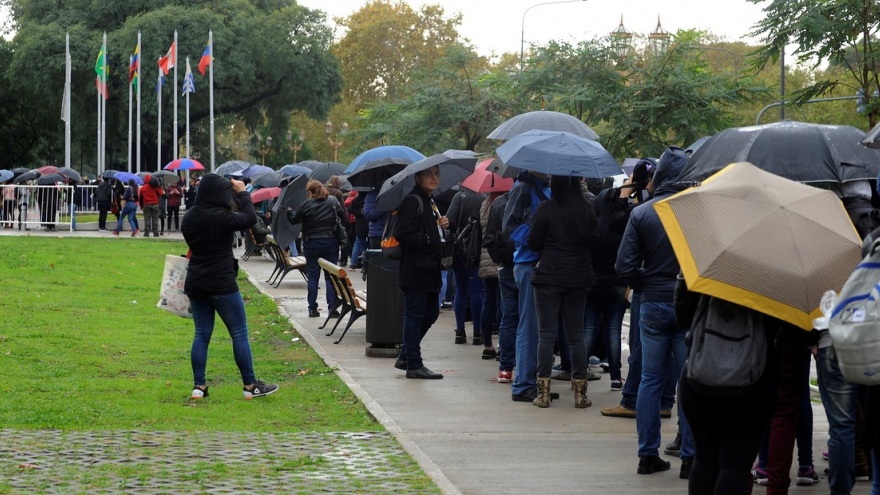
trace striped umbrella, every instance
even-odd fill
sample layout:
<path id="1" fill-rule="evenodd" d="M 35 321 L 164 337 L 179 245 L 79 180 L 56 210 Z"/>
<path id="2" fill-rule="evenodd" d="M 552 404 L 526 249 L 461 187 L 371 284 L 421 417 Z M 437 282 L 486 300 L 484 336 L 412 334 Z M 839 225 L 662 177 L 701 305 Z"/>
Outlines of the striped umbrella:
<path id="1" fill-rule="evenodd" d="M 163 168 L 166 170 L 204 170 L 204 166 L 197 161 L 189 158 L 180 158 L 171 162 Z"/>

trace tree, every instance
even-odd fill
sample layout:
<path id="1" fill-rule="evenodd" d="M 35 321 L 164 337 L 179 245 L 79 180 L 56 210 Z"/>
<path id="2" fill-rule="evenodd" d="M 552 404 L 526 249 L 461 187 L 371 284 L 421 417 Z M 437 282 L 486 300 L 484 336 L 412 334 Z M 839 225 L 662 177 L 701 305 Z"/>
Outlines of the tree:
<path id="1" fill-rule="evenodd" d="M 880 102 L 872 93 L 880 88 L 880 75 L 878 71 L 878 60 L 880 48 L 875 38 L 880 24 L 880 5 L 874 0 L 773 0 L 763 10 L 766 16 L 756 24 L 753 34 L 762 38 L 763 44 L 754 56 L 753 63 L 759 68 L 780 58 L 782 47 L 790 43 L 799 46 L 795 52 L 798 61 L 816 67 L 823 61 L 828 60 L 846 68 L 857 86 L 849 87 L 847 80 L 832 72 L 793 93 L 790 99 L 796 104 L 827 93 L 841 85 L 852 95 L 861 88 L 865 95 L 867 115 L 870 126 L 874 126 L 880 113 Z M 755 4 L 765 0 L 748 0 Z"/>
<path id="2" fill-rule="evenodd" d="M 169 49 L 175 28 L 179 32 L 178 63 L 180 85 L 187 55 L 196 67 L 207 42 L 209 28 L 214 31 L 214 112 L 219 121 L 222 116 L 241 119 L 249 130 L 265 127 L 282 143 L 291 110 L 301 110 L 318 120 L 326 115 L 343 87 L 339 65 L 330 51 L 332 35 L 323 13 L 298 6 L 290 0 L 198 0 L 182 5 L 172 0 L 154 0 L 150 2 L 57 2 L 45 0 L 4 0 L 11 8 L 16 36 L 11 42 L 13 54 L 5 71 L 16 91 L 25 88 L 34 91 L 33 106 L 41 105 L 45 122 L 55 122 L 43 128 L 43 135 L 30 151 L 44 156 L 53 149 L 63 148 L 63 123 L 59 120 L 64 58 L 64 32 L 70 31 L 73 63 L 72 103 L 74 145 L 85 159 L 94 160 L 96 110 L 93 69 L 103 31 L 107 31 L 110 66 L 110 99 L 108 103 L 108 141 L 111 164 L 125 162 L 127 137 L 128 58 L 137 43 L 137 31 L 141 31 L 142 83 L 142 164 L 149 171 L 156 160 L 157 110 L 155 87 L 158 69 L 155 61 Z M 195 73 L 197 91 L 190 99 L 193 155 L 208 156 L 208 78 Z M 166 88 L 163 100 L 163 162 L 170 161 L 174 144 L 171 140 L 171 88 Z M 183 105 L 179 104 L 178 135 L 183 136 L 185 120 Z"/>
<path id="3" fill-rule="evenodd" d="M 372 0 L 350 16 L 335 21 L 347 29 L 347 33 L 333 49 L 342 64 L 345 84 L 344 96 L 351 101 L 360 104 L 384 98 L 391 102 L 406 95 L 406 87 L 413 73 L 417 70 L 431 67 L 444 53 L 446 47 L 459 42 L 458 26 L 462 23 L 460 14 L 447 18 L 442 7 L 438 5 L 426 5 L 417 13 L 404 1 Z"/>

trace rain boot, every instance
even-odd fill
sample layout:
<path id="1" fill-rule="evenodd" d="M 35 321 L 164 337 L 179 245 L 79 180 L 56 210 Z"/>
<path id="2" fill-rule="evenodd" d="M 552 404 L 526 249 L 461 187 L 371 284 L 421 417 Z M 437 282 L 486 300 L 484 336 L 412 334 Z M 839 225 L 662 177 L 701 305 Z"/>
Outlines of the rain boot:
<path id="1" fill-rule="evenodd" d="M 587 397 L 587 379 L 573 379 L 572 382 L 574 390 L 575 408 L 588 408 L 592 403 Z"/>
<path id="2" fill-rule="evenodd" d="M 537 393 L 535 398 L 533 401 L 533 405 L 543 408 L 549 408 L 551 399 L 550 396 L 550 384 L 551 380 L 549 377 L 545 378 L 537 377 Z"/>

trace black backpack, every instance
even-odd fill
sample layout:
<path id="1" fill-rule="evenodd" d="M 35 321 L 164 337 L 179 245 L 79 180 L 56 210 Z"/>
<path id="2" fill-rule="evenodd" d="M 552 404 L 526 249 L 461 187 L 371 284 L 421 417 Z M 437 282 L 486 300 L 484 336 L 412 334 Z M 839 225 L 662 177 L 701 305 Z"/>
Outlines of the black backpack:
<path id="1" fill-rule="evenodd" d="M 457 261 L 462 266 L 470 270 L 479 265 L 482 248 L 482 233 L 479 219 L 475 217 L 470 217 L 464 225 L 455 239 L 455 256 Z"/>

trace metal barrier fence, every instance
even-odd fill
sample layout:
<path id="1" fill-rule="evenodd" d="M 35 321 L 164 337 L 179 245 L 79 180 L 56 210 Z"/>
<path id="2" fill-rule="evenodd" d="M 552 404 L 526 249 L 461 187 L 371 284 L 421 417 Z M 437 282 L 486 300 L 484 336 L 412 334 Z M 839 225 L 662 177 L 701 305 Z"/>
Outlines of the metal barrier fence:
<path id="1" fill-rule="evenodd" d="M 3 200 L 0 215 L 0 223 L 5 228 L 17 228 L 21 230 L 29 230 L 37 228 L 43 228 L 50 231 L 60 229 L 72 231 L 75 227 L 75 220 L 73 214 L 73 187 L 68 185 L 3 185 L 1 196 Z M 8 193 L 9 188 L 13 188 L 13 194 Z"/>

